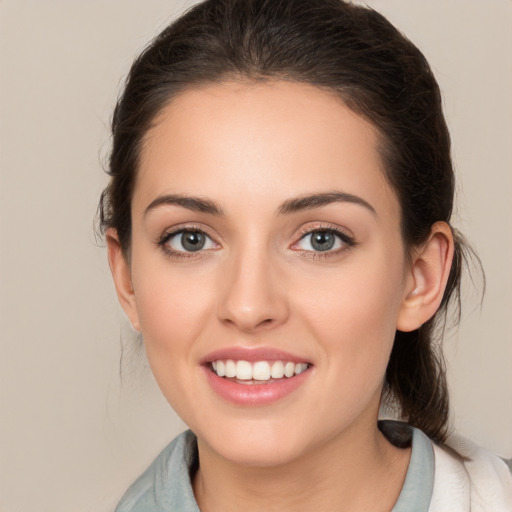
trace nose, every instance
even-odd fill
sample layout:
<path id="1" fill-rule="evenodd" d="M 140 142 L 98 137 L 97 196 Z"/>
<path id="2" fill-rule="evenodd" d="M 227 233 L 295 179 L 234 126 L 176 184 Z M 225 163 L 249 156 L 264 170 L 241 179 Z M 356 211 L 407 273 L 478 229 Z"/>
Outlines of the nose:
<path id="1" fill-rule="evenodd" d="M 234 326 L 245 333 L 252 333 L 273 328 L 285 322 L 289 315 L 289 310 L 284 277 L 277 264 L 264 251 L 247 250 L 228 261 L 226 271 L 221 278 L 220 290 L 222 290 L 218 311 L 219 318 L 223 323 Z"/>

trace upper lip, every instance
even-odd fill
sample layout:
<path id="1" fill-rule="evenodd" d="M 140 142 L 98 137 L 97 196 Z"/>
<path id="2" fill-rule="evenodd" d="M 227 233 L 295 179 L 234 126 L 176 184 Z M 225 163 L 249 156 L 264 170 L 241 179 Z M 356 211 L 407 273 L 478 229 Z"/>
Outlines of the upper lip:
<path id="1" fill-rule="evenodd" d="M 305 358 L 282 350 L 269 347 L 258 347 L 250 348 L 238 346 L 234 346 L 216 350 L 211 352 L 201 359 L 201 364 L 205 364 L 219 360 L 244 360 L 249 362 L 266 361 L 281 361 L 299 363 L 311 363 Z"/>

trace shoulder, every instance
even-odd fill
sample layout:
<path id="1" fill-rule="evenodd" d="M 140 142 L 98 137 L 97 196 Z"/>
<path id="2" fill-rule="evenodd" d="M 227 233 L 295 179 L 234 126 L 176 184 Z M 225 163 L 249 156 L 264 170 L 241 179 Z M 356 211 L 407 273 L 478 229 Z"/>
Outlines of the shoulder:
<path id="1" fill-rule="evenodd" d="M 146 470 L 128 489 L 117 506 L 114 512 L 199 512 L 194 498 L 190 480 L 190 471 L 197 459 L 197 445 L 195 436 L 190 430 L 179 435 L 163 450 Z"/>
<path id="2" fill-rule="evenodd" d="M 453 512 L 472 510 L 472 512 L 506 512 L 512 510 L 512 476 L 506 464 L 500 458 L 466 439 L 459 436 L 451 436 L 443 447 L 434 444 L 435 468 L 434 487 L 430 512 L 449 510 Z"/>

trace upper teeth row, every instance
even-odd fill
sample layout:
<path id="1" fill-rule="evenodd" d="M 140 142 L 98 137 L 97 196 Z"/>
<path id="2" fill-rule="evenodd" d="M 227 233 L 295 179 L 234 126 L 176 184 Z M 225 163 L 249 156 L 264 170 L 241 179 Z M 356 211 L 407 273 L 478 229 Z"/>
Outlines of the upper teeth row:
<path id="1" fill-rule="evenodd" d="M 216 374 L 220 377 L 236 378 L 240 380 L 256 380 L 263 381 L 273 379 L 278 379 L 284 377 L 290 377 L 300 374 L 308 368 L 308 363 L 298 363 L 277 361 L 273 362 L 263 361 L 252 363 L 242 360 L 237 361 L 231 360 L 218 360 L 212 362 L 212 368 Z"/>

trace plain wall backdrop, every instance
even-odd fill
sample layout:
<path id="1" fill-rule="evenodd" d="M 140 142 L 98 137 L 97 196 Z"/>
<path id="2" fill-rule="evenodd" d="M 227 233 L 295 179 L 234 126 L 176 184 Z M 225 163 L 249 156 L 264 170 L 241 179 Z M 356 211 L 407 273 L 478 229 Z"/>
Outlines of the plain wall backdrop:
<path id="1" fill-rule="evenodd" d="M 109 149 L 108 125 L 117 93 L 133 58 L 166 23 L 192 3 L 182 0 L 51 0 L 0 0 L 0 512 L 108 512 L 129 485 L 183 426 L 160 395 L 137 350 L 117 304 L 104 250 L 94 243 L 93 220 L 99 196 L 107 180 L 101 168 Z M 478 310 L 478 296 L 470 295 L 460 330 L 446 342 L 453 404 L 453 423 L 456 430 L 501 455 L 512 458 L 512 331 L 509 319 L 512 312 L 512 94 L 512 0 L 374 0 L 367 3 L 383 13 L 420 47 L 431 63 L 443 91 L 459 183 L 456 223 L 478 249 L 487 274 L 487 293 L 482 311 Z M 125 342 L 123 380 L 119 375 L 121 337 Z"/>

